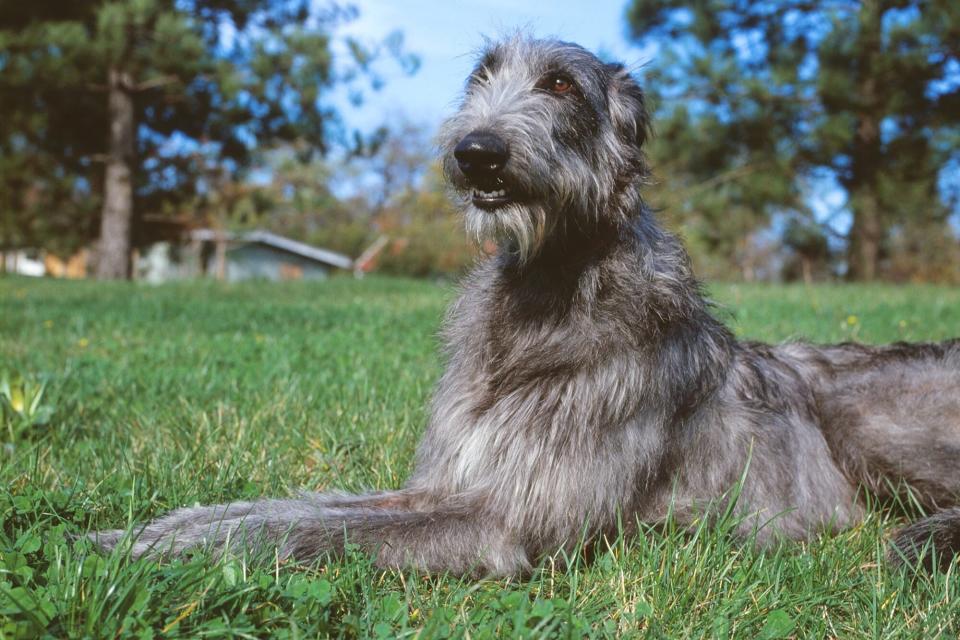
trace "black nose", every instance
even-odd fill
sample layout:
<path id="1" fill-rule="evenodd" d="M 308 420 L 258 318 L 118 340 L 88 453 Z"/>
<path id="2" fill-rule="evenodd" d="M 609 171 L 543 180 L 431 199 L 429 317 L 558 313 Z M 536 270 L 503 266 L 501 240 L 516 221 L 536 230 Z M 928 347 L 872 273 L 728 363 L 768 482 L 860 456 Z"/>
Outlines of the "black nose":
<path id="1" fill-rule="evenodd" d="M 464 137 L 454 149 L 454 155 L 462 172 L 470 179 L 475 179 L 493 178 L 502 170 L 509 156 L 509 149 L 505 141 L 496 135 L 487 131 L 475 131 Z"/>

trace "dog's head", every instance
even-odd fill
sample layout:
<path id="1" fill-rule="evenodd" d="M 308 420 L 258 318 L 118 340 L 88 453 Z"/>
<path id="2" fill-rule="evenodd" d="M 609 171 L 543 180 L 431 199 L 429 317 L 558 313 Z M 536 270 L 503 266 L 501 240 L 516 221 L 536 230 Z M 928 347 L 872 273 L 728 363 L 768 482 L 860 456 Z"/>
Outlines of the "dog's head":
<path id="1" fill-rule="evenodd" d="M 616 204 L 623 189 L 646 174 L 642 146 L 648 133 L 649 121 L 642 90 L 622 65 L 605 63 L 578 45 L 557 41 L 516 37 L 488 45 L 468 80 L 460 109 L 441 127 L 440 143 L 444 172 L 466 216 L 468 229 L 480 239 L 506 240 L 522 259 L 530 257 L 551 233 L 576 229 L 583 231 L 607 217 L 623 216 L 625 212 Z"/>

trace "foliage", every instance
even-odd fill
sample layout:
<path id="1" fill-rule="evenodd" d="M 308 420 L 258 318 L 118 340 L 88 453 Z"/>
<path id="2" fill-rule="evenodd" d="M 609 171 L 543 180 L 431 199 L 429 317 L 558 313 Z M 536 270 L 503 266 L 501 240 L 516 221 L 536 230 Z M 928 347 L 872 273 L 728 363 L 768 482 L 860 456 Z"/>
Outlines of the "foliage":
<path id="1" fill-rule="evenodd" d="M 433 159 L 427 128 L 403 120 L 391 127 L 382 127 L 364 141 L 354 154 L 304 163 L 296 161 L 290 148 L 279 148 L 266 155 L 261 171 L 270 176 L 269 183 L 257 185 L 225 183 L 208 200 L 209 209 L 215 212 L 217 226 L 239 230 L 263 228 L 356 258 L 380 237 L 385 236 L 390 242 L 376 260 L 376 269 L 385 273 L 421 277 L 449 276 L 461 273 L 473 262 L 478 252 L 474 242 L 465 235 L 461 217 L 450 203 L 438 164 Z M 332 189 L 352 185 L 346 194 L 337 196 Z"/>
<path id="2" fill-rule="evenodd" d="M 405 191 L 400 197 L 389 200 L 375 220 L 378 232 L 387 234 L 396 240 L 384 254 L 379 263 L 379 269 L 385 273 L 420 277 L 461 274 L 472 265 L 479 253 L 475 240 L 467 237 L 464 231 L 462 218 L 452 205 L 445 190 L 439 164 L 431 163 L 427 174 L 418 188 Z"/>
<path id="3" fill-rule="evenodd" d="M 787 221 L 783 236 L 783 243 L 789 250 L 784 268 L 784 275 L 786 280 L 796 280 L 801 278 L 809 284 L 815 277 L 819 280 L 832 271 L 831 254 L 828 238 L 820 226 L 812 223 L 807 219 L 792 217 Z"/>
<path id="4" fill-rule="evenodd" d="M 658 52 L 649 69 L 648 84 L 658 108 L 658 139 L 652 147 L 655 164 L 664 173 L 666 188 L 659 196 L 689 232 L 702 237 L 704 245 L 735 263 L 738 245 L 749 231 L 764 227 L 783 213 L 847 232 L 837 219 L 814 219 L 810 194 L 839 188 L 846 196 L 842 211 L 851 215 L 846 263 L 850 276 L 867 279 L 891 273 L 891 230 L 899 226 L 936 237 L 951 233 L 946 217 L 959 211 L 956 193 L 943 185 L 956 180 L 960 150 L 960 6 L 956 2 L 875 0 L 814 3 L 798 0 L 752 2 L 747 0 L 633 0 L 626 13 L 631 33 L 638 42 L 658 44 Z"/>
<path id="5" fill-rule="evenodd" d="M 588 554 L 574 556 L 568 569 L 549 559 L 526 579 L 475 580 L 378 570 L 360 553 L 314 567 L 199 557 L 173 562 L 128 561 L 121 552 L 101 557 L 76 535 L 102 527 L 128 526 L 180 506 L 310 490 L 396 488 L 409 473 L 432 385 L 441 372 L 434 336 L 451 290 L 424 282 L 372 277 L 309 283 L 223 285 L 209 282 L 150 287 L 110 283 L 0 279 L 0 357 L 7 369 L 48 379 L 47 396 L 57 399 L 47 428 L 0 466 L 0 634 L 4 637 L 191 637 L 214 636 L 297 637 L 632 637 L 810 637 L 881 638 L 956 637 L 960 618 L 957 566 L 947 575 L 913 578 L 890 572 L 882 564 L 885 536 L 897 522 L 887 513 L 874 510 L 863 525 L 835 536 L 761 552 L 737 545 L 721 526 L 707 525 L 689 534 L 669 527 L 611 539 Z M 740 335 L 767 340 L 803 336 L 819 341 L 854 339 L 873 342 L 946 338 L 960 326 L 960 292 L 944 287 L 839 286 L 781 287 L 714 286 L 721 312 Z"/>
<path id="6" fill-rule="evenodd" d="M 0 377 L 0 416 L 6 432 L 8 451 L 31 428 L 44 426 L 48 423 L 53 411 L 53 407 L 43 402 L 46 386 L 46 381 L 25 380 L 20 376 L 13 376 L 3 373 Z"/>
<path id="7" fill-rule="evenodd" d="M 350 84 L 357 99 L 362 99 L 362 80 L 374 88 L 383 83 L 371 66 L 378 57 L 392 56 L 407 73 L 415 70 L 418 60 L 403 50 L 402 35 L 394 33 L 378 44 L 345 38 L 346 57 L 334 59 L 334 29 L 357 14 L 355 8 L 293 0 L 82 0 L 62 3 L 0 3 L 0 97 L 4 113 L 0 121 L 0 199 L 4 212 L 2 246 L 22 246 L 26 242 L 66 252 L 89 241 L 96 228 L 89 219 L 112 184 L 104 183 L 103 160 L 113 158 L 117 149 L 107 148 L 108 132 L 119 126 L 115 113 L 108 113 L 107 93 L 133 97 L 135 152 L 130 162 L 135 182 L 135 210 L 151 214 L 204 214 L 192 209 L 224 182 L 242 178 L 260 150 L 279 143 L 290 144 L 302 162 L 320 156 L 344 136 L 327 96 L 334 84 Z M 75 222 L 52 229 L 36 220 L 62 215 Z M 61 248 L 55 238 L 70 237 Z"/>

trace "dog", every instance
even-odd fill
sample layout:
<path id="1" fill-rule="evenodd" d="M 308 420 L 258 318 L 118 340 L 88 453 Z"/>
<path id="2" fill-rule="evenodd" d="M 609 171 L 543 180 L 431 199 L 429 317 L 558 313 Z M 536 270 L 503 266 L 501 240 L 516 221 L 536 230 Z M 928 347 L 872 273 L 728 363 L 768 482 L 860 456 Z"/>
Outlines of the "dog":
<path id="1" fill-rule="evenodd" d="M 131 554 L 177 554 L 197 545 L 212 549 L 276 547 L 281 557 L 307 561 L 342 552 L 347 541 L 371 552 L 382 567 L 408 566 L 431 572 L 502 576 L 526 573 L 544 556 L 638 523 L 663 523 L 668 516 L 683 527 L 732 508 L 738 516 L 736 534 L 762 545 L 855 526 L 865 515 L 865 491 L 889 499 L 905 491 L 936 513 L 901 530 L 890 554 L 892 563 L 946 564 L 960 548 L 960 343 L 820 346 L 798 342 L 774 346 L 737 340 L 711 313 L 680 240 L 661 228 L 642 197 L 650 172 L 643 148 L 651 127 L 643 90 L 623 65 L 605 63 L 576 44 L 518 36 L 488 45 L 467 82 L 460 107 L 441 128 L 439 146 L 444 172 L 470 233 L 499 247 L 467 277 L 444 322 L 447 366 L 435 392 L 412 476 L 401 490 L 360 495 L 322 494 L 178 510 L 132 532 Z M 107 531 L 91 535 L 104 550 L 120 544 L 124 531 Z"/>

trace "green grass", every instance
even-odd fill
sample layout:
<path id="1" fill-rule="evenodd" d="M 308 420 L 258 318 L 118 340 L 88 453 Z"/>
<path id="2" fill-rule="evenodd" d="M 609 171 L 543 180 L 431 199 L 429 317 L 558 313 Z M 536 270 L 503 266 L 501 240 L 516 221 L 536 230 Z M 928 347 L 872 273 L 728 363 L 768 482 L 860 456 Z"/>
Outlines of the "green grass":
<path id="1" fill-rule="evenodd" d="M 528 579 L 478 581 L 377 570 L 361 553 L 310 568 L 198 557 L 166 564 L 99 555 L 69 535 L 100 528 L 126 526 L 183 505 L 286 494 L 298 490 L 397 488 L 408 474 L 431 388 L 441 370 L 434 334 L 453 289 L 420 282 L 380 279 L 305 284 L 224 286 L 212 283 L 147 286 L 6 279 L 0 281 L 0 373 L 47 385 L 41 403 L 52 410 L 48 419 L 26 420 L 7 411 L 0 437 L 0 637 L 233 636 L 468 637 L 607 637 L 618 634 L 657 637 L 956 637 L 960 626 L 960 580 L 952 574 L 910 579 L 883 568 L 884 536 L 898 521 L 879 511 L 855 530 L 766 553 L 740 547 L 719 527 L 704 528 L 691 536 L 667 529 L 604 544 L 589 563 L 576 555 L 566 569 L 549 559 Z M 853 339 L 869 342 L 939 339 L 960 333 L 960 290 L 934 287 L 845 286 L 791 287 L 727 285 L 712 287 L 722 316 L 744 337 L 772 340 L 803 337 L 818 341 Z"/>

